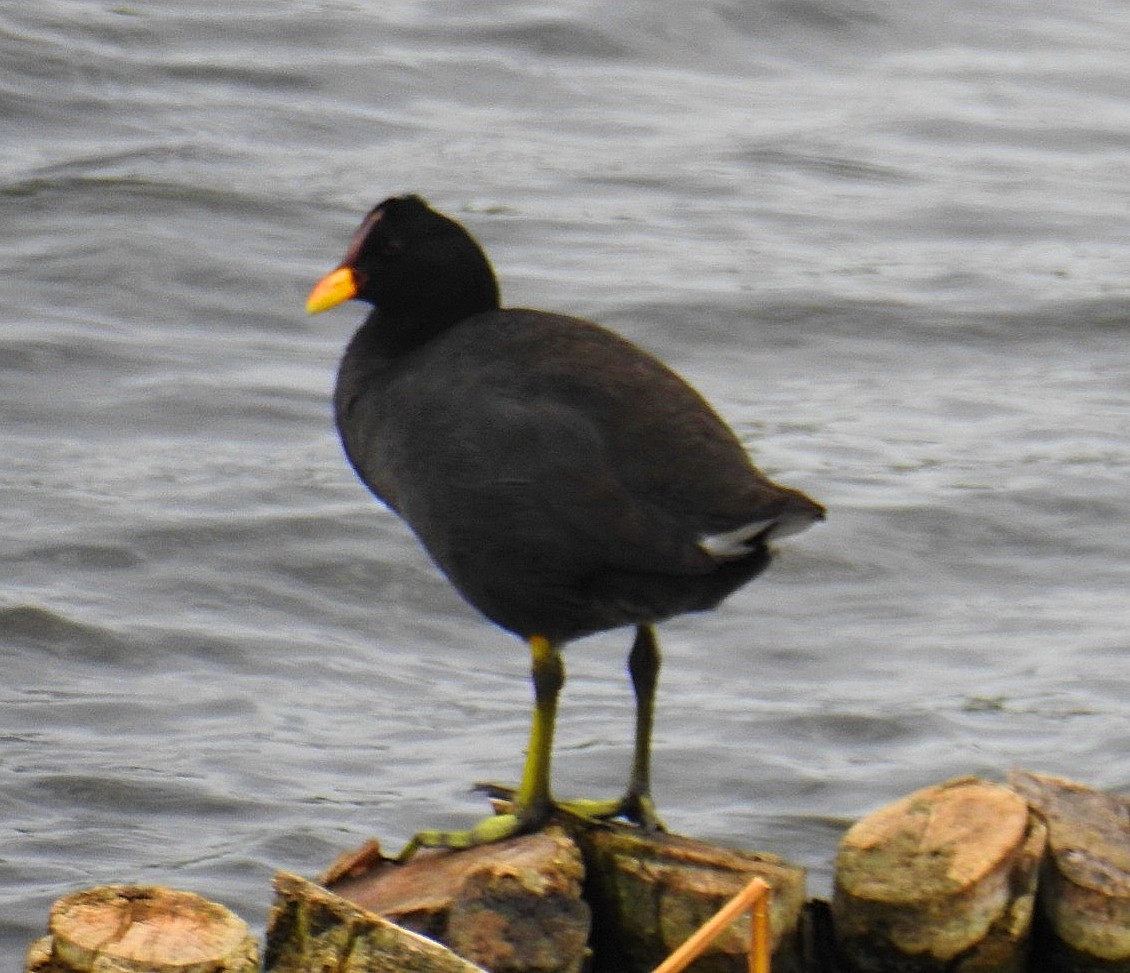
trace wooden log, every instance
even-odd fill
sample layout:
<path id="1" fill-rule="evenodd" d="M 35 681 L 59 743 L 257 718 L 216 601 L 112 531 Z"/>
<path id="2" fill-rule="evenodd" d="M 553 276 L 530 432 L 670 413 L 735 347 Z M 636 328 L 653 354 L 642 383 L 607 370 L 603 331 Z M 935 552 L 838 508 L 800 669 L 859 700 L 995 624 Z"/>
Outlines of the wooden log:
<path id="1" fill-rule="evenodd" d="M 770 921 L 776 973 L 792 973 L 800 968 L 798 931 L 805 898 L 805 872 L 772 856 L 737 852 L 666 834 L 644 834 L 633 826 L 593 823 L 561 812 L 556 824 L 537 834 L 458 852 L 421 852 L 405 866 L 386 861 L 375 841 L 337 860 L 321 881 L 354 904 L 439 939 L 497 973 L 589 970 L 593 973 L 634 973 L 652 970 L 755 878 L 763 878 L 772 888 Z M 694 963 L 695 973 L 734 973 L 748 970 L 751 919 L 736 917 L 705 957 Z M 590 957 L 584 941 L 590 915 L 582 894 L 601 921 L 592 942 L 597 952 Z M 577 847 L 583 845 L 583 869 Z"/>
<path id="2" fill-rule="evenodd" d="M 323 880 L 332 891 L 359 906 L 445 944 L 457 954 L 496 973 L 579 973 L 587 959 L 590 913 L 582 897 L 583 865 L 577 848 L 560 827 L 549 827 L 545 831 L 459 852 L 420 852 L 404 866 L 383 860 L 374 844 L 339 862 Z"/>
<path id="3" fill-rule="evenodd" d="M 960 969 L 964 973 L 1011 973 L 1025 967 L 1039 866 L 1046 844 L 1046 828 L 1028 809 L 1026 802 L 1010 789 L 968 776 L 918 791 L 859 821 L 843 837 L 838 855 L 833 910 L 837 938 L 842 954 L 854 968 L 865 973 L 894 970 L 906 973 Z"/>
<path id="4" fill-rule="evenodd" d="M 751 973 L 769 973 L 770 960 L 769 907 L 770 887 L 762 878 L 754 878 L 745 887 L 708 921 L 700 927 L 656 968 L 652 973 L 682 973 L 709 949 L 734 921 L 748 913 L 751 920 L 751 934 L 753 938 L 748 955 L 748 968 Z"/>
<path id="5" fill-rule="evenodd" d="M 276 899 L 269 918 L 264 955 L 264 973 L 312 973 L 317 970 L 338 973 L 485 973 L 482 968 L 458 956 L 440 944 L 367 911 L 313 883 L 296 876 L 279 872 L 274 879 Z"/>
<path id="6" fill-rule="evenodd" d="M 50 935 L 34 943 L 28 953 L 26 973 L 255 973 L 259 968 L 258 946 L 244 922 L 224 907 L 192 893 L 160 887 L 110 885 L 84 890 L 61 898 L 53 905 L 49 920 Z"/>
<path id="7" fill-rule="evenodd" d="M 1043 819 L 1048 827 L 1048 855 L 1044 864 L 1039 895 L 1039 910 L 1046 923 L 1048 934 L 1042 941 L 1045 971 L 1124 973 L 1130 970 L 1130 810 L 1125 800 L 1104 794 L 1063 778 L 1017 770 L 1009 774 L 1009 782 Z"/>
<path id="8" fill-rule="evenodd" d="M 761 878 L 772 888 L 769 921 L 775 973 L 791 973 L 799 968 L 799 924 L 805 898 L 805 870 L 774 857 L 721 848 L 676 835 L 646 834 L 625 825 L 575 830 L 588 871 L 587 892 L 594 916 L 594 973 L 644 973 L 653 969 L 678 948 L 754 878 Z M 749 967 L 750 919 L 738 917 L 693 966 L 695 973 L 744 973 Z"/>

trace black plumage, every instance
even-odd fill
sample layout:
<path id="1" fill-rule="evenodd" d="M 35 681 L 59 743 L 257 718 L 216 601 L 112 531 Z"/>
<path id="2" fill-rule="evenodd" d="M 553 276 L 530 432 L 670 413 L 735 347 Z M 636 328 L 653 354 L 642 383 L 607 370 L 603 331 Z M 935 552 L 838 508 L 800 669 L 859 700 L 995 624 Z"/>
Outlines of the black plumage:
<path id="1" fill-rule="evenodd" d="M 635 624 L 639 665 L 653 686 L 659 659 L 650 625 L 676 614 L 708 609 L 769 565 L 769 541 L 823 519 L 823 507 L 797 490 L 774 484 L 754 467 L 737 438 L 697 392 L 653 356 L 590 321 L 543 311 L 501 308 L 496 280 L 486 256 L 464 228 L 414 196 L 387 199 L 368 214 L 340 267 L 316 285 L 307 307 L 316 312 L 353 296 L 374 305 L 343 357 L 335 394 L 336 419 L 346 453 L 362 481 L 409 524 L 439 567 L 468 601 L 499 625 L 532 642 L 537 690 L 539 657 L 564 680 L 557 649 L 565 642 L 601 630 Z M 549 811 L 548 750 L 539 739 L 536 768 L 532 743 L 513 829 L 491 825 L 482 834 L 424 835 L 424 843 L 462 846 L 538 825 Z M 646 767 L 651 705 L 632 670 L 647 726 L 637 717 L 637 763 L 626 799 L 598 807 L 653 824 Z M 557 687 L 538 696 L 550 739 Z"/>

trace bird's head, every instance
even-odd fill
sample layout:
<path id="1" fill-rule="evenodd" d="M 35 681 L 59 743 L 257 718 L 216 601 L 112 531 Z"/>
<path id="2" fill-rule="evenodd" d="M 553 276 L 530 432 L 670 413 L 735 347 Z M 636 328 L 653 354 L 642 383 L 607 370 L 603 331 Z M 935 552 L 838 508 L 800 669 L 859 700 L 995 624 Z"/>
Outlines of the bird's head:
<path id="1" fill-rule="evenodd" d="M 340 265 L 315 285 L 306 302 L 307 313 L 319 313 L 352 298 L 373 304 L 381 318 L 400 327 L 410 324 L 433 333 L 472 315 L 499 307 L 499 293 L 493 270 L 481 248 L 462 225 L 430 208 L 420 196 L 408 195 L 388 198 L 371 210 L 358 228 Z"/>

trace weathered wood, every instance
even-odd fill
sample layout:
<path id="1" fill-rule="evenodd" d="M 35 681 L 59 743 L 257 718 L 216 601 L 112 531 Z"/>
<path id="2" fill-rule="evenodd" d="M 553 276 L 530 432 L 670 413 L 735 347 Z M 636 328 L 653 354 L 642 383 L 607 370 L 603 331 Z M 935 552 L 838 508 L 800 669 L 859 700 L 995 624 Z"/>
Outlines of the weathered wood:
<path id="1" fill-rule="evenodd" d="M 740 917 L 749 914 L 752 940 L 748 955 L 748 968 L 751 973 L 768 973 L 771 955 L 769 939 L 769 900 L 771 889 L 763 879 L 753 878 L 744 889 L 696 931 L 655 969 L 652 973 L 682 973 L 693 963 Z"/>
<path id="2" fill-rule="evenodd" d="M 36 942 L 28 952 L 27 973 L 255 973 L 259 968 L 258 946 L 245 923 L 226 908 L 188 892 L 159 887 L 112 885 L 85 890 L 60 898 L 52 908 L 49 921 L 50 935 Z"/>
<path id="3" fill-rule="evenodd" d="M 498 973 L 578 971 L 589 958 L 585 937 L 589 914 L 582 893 L 599 920 L 590 967 L 593 973 L 633 973 L 652 970 L 755 878 L 764 879 L 772 888 L 770 921 L 776 973 L 799 970 L 798 930 L 805 897 L 804 871 L 773 856 L 737 852 L 666 834 L 646 834 L 631 826 L 597 824 L 560 813 L 557 824 L 540 833 L 461 852 L 421 852 L 405 866 L 384 860 L 375 841 L 338 859 L 322 880 L 336 893 L 359 906 L 442 941 L 461 954 Z M 748 969 L 751 919 L 735 919 L 705 956 L 694 964 L 695 973 L 734 973 Z"/>
<path id="4" fill-rule="evenodd" d="M 1130 809 L 1123 799 L 1106 795 L 1067 779 L 1017 770 L 1009 774 L 1009 783 L 1047 823 L 1049 853 L 1044 864 L 1038 904 L 1049 930 L 1043 969 L 1050 971 L 1121 973 L 1130 970 Z"/>
<path id="5" fill-rule="evenodd" d="M 1019 973 L 1035 911 L 1038 915 L 1028 973 L 1130 973 L 1130 803 L 1061 778 L 1014 771 L 1009 789 L 967 777 L 917 792 L 855 824 L 840 843 L 834 904 L 809 902 L 803 924 L 804 872 L 775 858 L 720 849 L 675 836 L 558 815 L 561 828 L 458 853 L 422 852 L 407 866 L 388 862 L 374 841 L 340 859 L 322 881 L 334 891 L 280 872 L 267 941 L 266 973 L 485 973 L 577 973 L 585 959 L 588 913 L 582 895 L 596 910 L 591 973 L 650 973 L 755 875 L 772 886 L 773 973 L 843 973 Z M 257 969 L 256 947 L 244 923 L 225 909 L 188 892 L 108 885 L 62 898 L 52 907 L 49 935 L 31 944 L 25 973 L 250 973 Z M 695 973 L 744 972 L 750 923 L 743 918 L 728 926 L 717 948 L 691 967 Z M 403 926 L 446 938 L 475 963 Z M 798 956 L 799 926 L 805 927 L 807 946 Z M 1040 874 L 1039 909 L 1034 909 L 1036 875 Z"/>
<path id="6" fill-rule="evenodd" d="M 964 973 L 1002 973 L 1024 969 L 1039 867 L 1046 843 L 1046 829 L 1013 790 L 973 778 L 962 778 L 916 792 L 860 820 L 843 837 L 838 855 L 833 910 L 837 937 L 843 954 L 859 971 L 935 971 L 959 969 Z"/>
<path id="7" fill-rule="evenodd" d="M 799 968 L 798 929 L 805 896 L 805 871 L 778 858 L 720 848 L 675 835 L 642 833 L 634 828 L 615 826 L 578 830 L 575 835 L 584 852 L 589 900 L 594 912 L 594 973 L 642 973 L 653 969 L 680 946 L 755 877 L 763 879 L 772 889 L 770 921 L 774 973 L 789 973 Z M 750 920 L 737 918 L 693 967 L 696 973 L 743 973 L 749 968 Z"/>
<path id="8" fill-rule="evenodd" d="M 586 959 L 590 920 L 589 908 L 582 898 L 583 864 L 576 846 L 559 827 L 551 827 L 542 832 L 460 852 L 419 852 L 408 864 L 398 865 L 381 859 L 374 844 L 338 862 L 324 879 L 331 890 L 351 902 L 444 944 L 459 955 L 496 973 L 579 973 Z"/>
<path id="9" fill-rule="evenodd" d="M 318 885 L 286 873 L 278 873 L 274 880 L 276 900 L 269 919 L 264 956 L 264 973 L 313 973 L 323 971 L 338 973 L 485 973 L 482 968 L 458 956 L 440 944 L 367 911 Z"/>

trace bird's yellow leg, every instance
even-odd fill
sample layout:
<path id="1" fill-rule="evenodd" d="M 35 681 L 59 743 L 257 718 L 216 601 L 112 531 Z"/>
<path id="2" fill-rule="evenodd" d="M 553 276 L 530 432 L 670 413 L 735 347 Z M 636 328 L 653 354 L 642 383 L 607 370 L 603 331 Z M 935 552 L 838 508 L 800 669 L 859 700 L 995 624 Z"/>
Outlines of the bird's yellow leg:
<path id="1" fill-rule="evenodd" d="M 661 658 L 654 630 L 651 625 L 639 625 L 629 658 L 628 666 L 636 701 L 636 720 L 633 762 L 627 790 L 621 799 L 609 801 L 574 800 L 559 803 L 562 809 L 585 818 L 603 819 L 622 817 L 636 822 L 646 830 L 666 830 L 656 812 L 651 794 L 650 779 L 651 738 L 654 720 L 654 706 Z"/>
<path id="2" fill-rule="evenodd" d="M 537 817 L 537 824 L 543 823 L 552 807 L 550 783 L 552 752 L 558 697 L 565 680 L 563 660 L 557 647 L 541 636 L 534 636 L 529 641 L 532 660 L 532 676 L 535 693 L 535 708 L 523 772 L 517 795 L 517 816 Z"/>
<path id="3" fill-rule="evenodd" d="M 553 807 L 550 789 L 550 776 L 552 752 L 558 697 L 565 680 L 564 666 L 557 646 L 544 637 L 533 636 L 528 640 L 531 654 L 535 704 L 525 762 L 513 812 L 485 818 L 467 831 L 424 831 L 415 835 L 396 858 L 400 862 L 407 861 L 421 847 L 462 849 L 500 841 L 512 836 L 537 830 L 548 819 Z"/>

